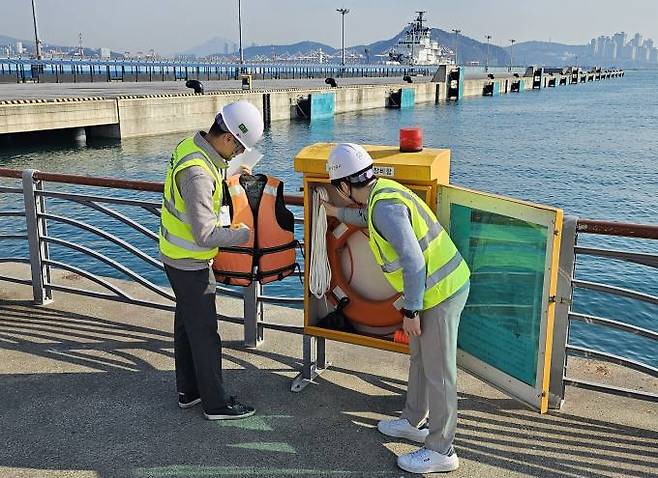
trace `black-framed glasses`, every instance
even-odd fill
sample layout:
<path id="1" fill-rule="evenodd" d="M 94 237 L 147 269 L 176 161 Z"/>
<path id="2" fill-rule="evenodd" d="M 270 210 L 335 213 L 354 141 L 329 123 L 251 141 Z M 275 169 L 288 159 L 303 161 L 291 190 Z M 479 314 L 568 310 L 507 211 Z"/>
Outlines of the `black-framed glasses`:
<path id="1" fill-rule="evenodd" d="M 236 156 L 241 154 L 245 152 L 246 148 L 245 147 L 235 136 L 231 134 L 231 136 L 234 142 L 235 146 L 234 155 Z"/>

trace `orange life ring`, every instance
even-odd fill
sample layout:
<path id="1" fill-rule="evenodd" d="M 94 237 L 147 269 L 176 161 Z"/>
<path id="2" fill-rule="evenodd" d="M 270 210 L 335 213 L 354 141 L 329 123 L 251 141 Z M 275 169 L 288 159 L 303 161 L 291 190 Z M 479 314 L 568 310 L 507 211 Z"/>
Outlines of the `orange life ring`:
<path id="1" fill-rule="evenodd" d="M 338 226 L 327 232 L 327 254 L 331 270 L 331 280 L 329 294 L 330 301 L 335 305 L 344 297 L 349 298 L 349 303 L 341 311 L 350 321 L 370 327 L 386 327 L 396 325 L 402 322 L 403 314 L 396 308 L 395 304 L 402 294 L 398 293 L 384 300 L 373 300 L 364 297 L 351 287 L 350 282 L 343 273 L 341 262 L 341 252 L 347 245 L 347 241 L 352 234 L 363 231 L 358 227 L 341 223 Z"/>

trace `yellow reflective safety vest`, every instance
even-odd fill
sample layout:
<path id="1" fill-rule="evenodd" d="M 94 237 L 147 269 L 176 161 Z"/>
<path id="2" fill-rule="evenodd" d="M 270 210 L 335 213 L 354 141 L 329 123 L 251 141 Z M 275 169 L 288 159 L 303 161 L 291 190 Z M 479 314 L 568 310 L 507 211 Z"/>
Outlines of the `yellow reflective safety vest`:
<path id="1" fill-rule="evenodd" d="M 200 246 L 196 243 L 192 234 L 192 229 L 186 216 L 187 208 L 176 183 L 175 178 L 179 172 L 192 166 L 198 166 L 207 171 L 210 176 L 214 178 L 215 184 L 213 195 L 213 211 L 217 218 L 217 224 L 221 223 L 219 217 L 222 200 L 222 178 L 217 168 L 205 152 L 194 143 L 194 138 L 190 137 L 182 141 L 173 152 L 167 169 L 164 187 L 159 236 L 159 243 L 161 254 L 173 259 L 189 259 L 210 260 L 217 254 L 218 248 L 208 249 Z"/>
<path id="2" fill-rule="evenodd" d="M 398 255 L 392 245 L 381 236 L 373 225 L 372 216 L 376 203 L 381 200 L 396 200 L 405 205 L 409 210 L 413 230 L 422 250 L 426 266 L 426 279 L 423 306 L 424 311 L 448 299 L 466 285 L 470 276 L 470 270 L 446 231 L 445 231 L 428 205 L 408 188 L 394 181 L 380 178 L 372 189 L 368 204 L 368 216 L 369 244 L 377 263 L 382 269 L 387 280 L 397 292 L 403 292 L 404 288 L 403 272 Z"/>

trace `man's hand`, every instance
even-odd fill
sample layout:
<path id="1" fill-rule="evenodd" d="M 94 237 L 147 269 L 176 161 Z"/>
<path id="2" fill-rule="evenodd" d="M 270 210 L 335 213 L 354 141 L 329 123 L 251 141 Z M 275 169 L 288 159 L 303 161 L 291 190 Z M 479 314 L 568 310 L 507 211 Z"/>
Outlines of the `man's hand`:
<path id="1" fill-rule="evenodd" d="M 408 337 L 417 336 L 421 336 L 421 329 L 420 316 L 413 317 L 415 318 L 410 318 L 404 317 L 403 322 L 403 329 Z"/>
<path id="2" fill-rule="evenodd" d="M 240 174 L 243 175 L 250 175 L 252 174 L 252 170 L 251 166 L 247 165 L 241 165 L 240 168 Z"/>
<path id="3" fill-rule="evenodd" d="M 338 208 L 332 204 L 326 201 L 322 200 L 322 205 L 324 206 L 327 216 L 336 217 L 337 217 L 337 210 Z"/>

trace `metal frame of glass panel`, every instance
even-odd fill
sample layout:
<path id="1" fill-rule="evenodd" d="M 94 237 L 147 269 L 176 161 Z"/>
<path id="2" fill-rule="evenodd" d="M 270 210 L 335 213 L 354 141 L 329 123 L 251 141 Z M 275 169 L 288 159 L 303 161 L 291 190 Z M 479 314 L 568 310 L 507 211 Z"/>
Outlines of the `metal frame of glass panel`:
<path id="1" fill-rule="evenodd" d="M 547 228 L 546 245 L 539 339 L 535 384 L 531 386 L 474 356 L 460 349 L 458 351 L 458 362 L 459 366 L 489 383 L 495 387 L 544 413 L 548 407 L 548 391 L 550 372 L 551 351 L 554 321 L 554 303 L 551 298 L 555 295 L 560 234 L 562 226 L 563 212 L 559 209 L 463 188 L 440 184 L 439 189 L 437 209 L 440 221 L 449 231 L 450 227 L 451 205 L 458 205 L 523 221 Z"/>

